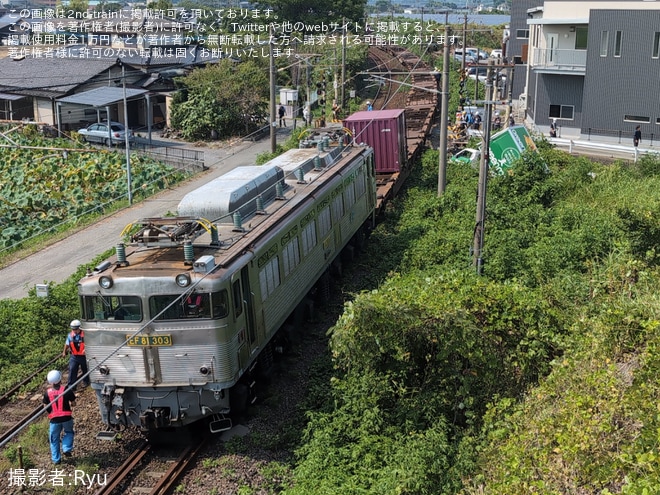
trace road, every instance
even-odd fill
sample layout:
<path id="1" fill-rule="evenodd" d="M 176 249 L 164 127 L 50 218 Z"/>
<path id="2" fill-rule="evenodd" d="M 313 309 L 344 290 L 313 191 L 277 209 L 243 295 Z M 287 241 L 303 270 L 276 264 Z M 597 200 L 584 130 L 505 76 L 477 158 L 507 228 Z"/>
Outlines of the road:
<path id="1" fill-rule="evenodd" d="M 176 211 L 180 200 L 190 191 L 238 166 L 253 165 L 257 154 L 270 151 L 270 137 L 254 143 L 250 141 L 240 142 L 224 148 L 194 148 L 204 151 L 205 163 L 208 170 L 173 188 L 165 190 L 148 199 L 121 210 L 76 233 L 43 249 L 0 270 L 2 285 L 0 292 L 0 299 L 19 299 L 27 296 L 29 290 L 37 284 L 64 282 L 80 265 L 89 265 L 96 256 L 113 247 L 120 241 L 120 234 L 124 227 L 140 218 L 159 217 L 167 213 Z M 291 126 L 278 130 L 277 135 L 278 143 L 286 140 L 290 134 Z"/>

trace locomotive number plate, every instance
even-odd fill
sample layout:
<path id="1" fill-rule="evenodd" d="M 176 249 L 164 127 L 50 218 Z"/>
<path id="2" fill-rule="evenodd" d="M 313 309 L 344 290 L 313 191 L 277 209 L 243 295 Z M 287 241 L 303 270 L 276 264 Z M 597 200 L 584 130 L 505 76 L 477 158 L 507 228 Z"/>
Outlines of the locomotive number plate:
<path id="1" fill-rule="evenodd" d="M 150 336 L 142 335 L 136 336 L 131 338 L 131 336 L 127 334 L 126 338 L 128 339 L 127 346 L 170 346 L 173 344 L 171 335 L 148 335 Z"/>

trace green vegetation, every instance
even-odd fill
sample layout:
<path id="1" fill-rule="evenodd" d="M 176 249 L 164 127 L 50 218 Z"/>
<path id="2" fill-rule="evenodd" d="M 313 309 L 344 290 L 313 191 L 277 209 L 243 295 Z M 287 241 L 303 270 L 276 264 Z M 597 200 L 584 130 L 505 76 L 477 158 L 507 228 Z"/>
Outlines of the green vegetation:
<path id="1" fill-rule="evenodd" d="M 660 224 L 660 160 L 648 156 L 636 165 L 618 163 L 607 167 L 541 145 L 542 155 L 526 155 L 509 175 L 489 180 L 485 276 L 475 276 L 470 251 L 475 213 L 476 173 L 470 168 L 449 167 L 447 192 L 439 199 L 436 194 L 437 153 L 426 153 L 420 174 L 385 222 L 372 235 L 367 256 L 360 258 L 379 289 L 358 294 L 346 308 L 330 335 L 334 369 L 324 403 L 308 413 L 309 421 L 288 494 L 372 493 L 403 494 L 656 493 L 660 483 L 658 394 L 660 319 L 656 288 L 660 283 L 656 251 Z"/>
<path id="2" fill-rule="evenodd" d="M 41 137 L 33 126 L 28 126 L 18 133 L 11 133 L 11 138 L 17 147 L 0 147 L 0 176 L 12 179 L 0 181 L 0 223 L 3 227 L 0 233 L 0 247 L 10 248 L 25 240 L 49 230 L 59 230 L 73 227 L 86 216 L 101 213 L 113 208 L 113 203 L 127 196 L 127 184 L 125 166 L 125 154 L 120 151 L 92 150 L 65 139 L 49 139 Z M 134 195 L 146 197 L 183 179 L 185 174 L 134 153 L 131 157 L 131 172 Z"/>
<path id="3" fill-rule="evenodd" d="M 262 125 L 267 114 L 267 105 L 269 90 L 267 62 L 260 57 L 240 63 L 236 63 L 229 59 L 225 59 L 214 65 L 193 71 L 190 75 L 177 79 L 177 84 L 181 90 L 174 96 L 171 117 L 172 127 L 180 131 L 183 138 L 187 140 L 209 139 L 217 133 L 217 137 L 225 137 L 238 134 L 249 134 Z"/>

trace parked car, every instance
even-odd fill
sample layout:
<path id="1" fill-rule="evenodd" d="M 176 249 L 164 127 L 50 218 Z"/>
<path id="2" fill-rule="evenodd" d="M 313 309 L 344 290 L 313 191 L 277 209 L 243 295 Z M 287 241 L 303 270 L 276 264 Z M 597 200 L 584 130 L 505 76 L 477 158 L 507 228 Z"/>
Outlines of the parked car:
<path id="1" fill-rule="evenodd" d="M 463 60 L 463 50 L 461 49 L 456 49 L 453 56 L 456 61 L 462 62 Z M 475 63 L 476 59 L 473 55 L 466 51 L 465 54 L 465 63 Z"/>
<path id="2" fill-rule="evenodd" d="M 468 77 L 473 80 L 477 79 L 481 82 L 485 82 L 487 73 L 487 66 L 478 66 L 474 65 L 476 66 L 471 66 L 467 68 L 468 73 Z"/>
<path id="3" fill-rule="evenodd" d="M 110 122 L 110 129 L 108 129 L 108 122 L 103 123 L 95 123 L 90 125 L 86 128 L 78 130 L 78 133 L 88 142 L 98 142 L 107 145 L 116 145 L 125 143 L 125 128 L 123 124 L 116 122 Z M 129 142 L 133 142 L 134 138 L 133 132 L 129 129 L 128 132 Z"/>
<path id="4" fill-rule="evenodd" d="M 488 70 L 487 66 L 473 65 L 467 68 L 468 72 L 468 77 L 473 80 L 477 79 L 481 82 L 485 82 Z M 499 72 L 499 85 L 506 85 L 506 74 Z M 494 69 L 493 74 L 493 78 L 494 84 L 498 81 L 498 71 Z"/>
<path id="5" fill-rule="evenodd" d="M 470 47 L 466 49 L 468 53 L 472 55 L 474 59 L 479 60 L 486 60 L 488 59 L 488 55 L 485 51 Z"/>
<path id="6" fill-rule="evenodd" d="M 493 49 L 490 54 L 490 57 L 495 59 L 498 60 L 502 58 L 502 54 L 503 54 L 501 49 Z"/>

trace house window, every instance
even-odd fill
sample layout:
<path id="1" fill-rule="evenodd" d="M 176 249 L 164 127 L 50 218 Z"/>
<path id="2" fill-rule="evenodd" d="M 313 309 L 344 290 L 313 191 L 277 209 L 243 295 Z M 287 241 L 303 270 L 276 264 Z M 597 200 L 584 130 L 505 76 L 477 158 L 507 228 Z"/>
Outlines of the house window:
<path id="1" fill-rule="evenodd" d="M 650 117 L 633 115 L 624 115 L 624 121 L 628 122 L 641 123 L 650 123 Z"/>
<path id="2" fill-rule="evenodd" d="M 550 105 L 549 114 L 549 118 L 558 118 L 566 120 L 573 120 L 574 116 L 574 106 L 570 105 Z"/>
<path id="3" fill-rule="evenodd" d="M 602 31 L 601 33 L 600 52 L 600 56 L 603 57 L 607 57 L 608 50 L 608 46 L 609 32 L 607 31 Z"/>
<path id="4" fill-rule="evenodd" d="M 575 50 L 587 50 L 588 27 L 576 27 L 575 34 Z"/>
<path id="5" fill-rule="evenodd" d="M 615 57 L 621 57 L 622 45 L 622 31 L 616 31 L 615 38 L 614 58 Z"/>
<path id="6" fill-rule="evenodd" d="M 516 31 L 516 38 L 519 39 L 528 39 L 529 37 L 529 29 L 519 29 L 517 30 Z"/>
<path id="7" fill-rule="evenodd" d="M 652 58 L 658 59 L 660 56 L 660 32 L 655 32 L 654 34 L 654 38 L 652 50 Z"/>

